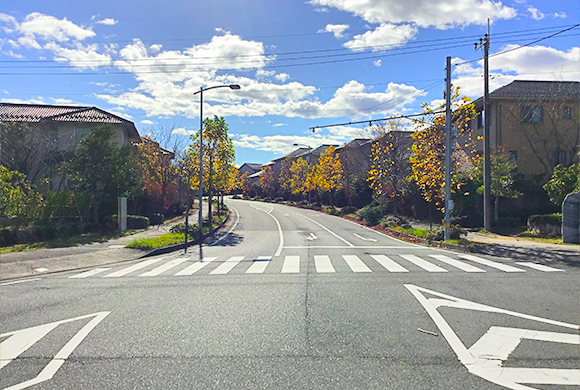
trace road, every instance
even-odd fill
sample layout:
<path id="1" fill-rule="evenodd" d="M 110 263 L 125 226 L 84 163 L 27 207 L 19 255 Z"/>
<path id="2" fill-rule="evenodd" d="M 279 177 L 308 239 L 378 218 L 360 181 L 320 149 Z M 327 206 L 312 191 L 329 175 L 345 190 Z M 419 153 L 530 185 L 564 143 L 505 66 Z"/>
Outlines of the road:
<path id="1" fill-rule="evenodd" d="M 198 249 L 109 265 L 95 269 L 53 274 L 0 285 L 1 360 L 0 389 L 475 389 L 567 389 L 580 387 L 579 346 L 579 269 L 569 264 L 545 264 L 540 257 L 521 261 L 463 254 L 405 243 L 338 217 L 288 206 L 229 199 L 235 218 L 229 234 L 203 248 L 201 263 Z"/>

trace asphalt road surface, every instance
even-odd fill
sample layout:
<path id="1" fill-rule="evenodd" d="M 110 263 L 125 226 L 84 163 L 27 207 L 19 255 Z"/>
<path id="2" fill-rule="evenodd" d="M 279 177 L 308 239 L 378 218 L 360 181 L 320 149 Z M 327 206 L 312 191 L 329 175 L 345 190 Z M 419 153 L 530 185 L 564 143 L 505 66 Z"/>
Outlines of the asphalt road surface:
<path id="1" fill-rule="evenodd" d="M 570 389 L 580 387 L 580 305 L 579 268 L 569 264 L 546 264 L 540 257 L 523 261 L 461 254 L 402 242 L 343 219 L 316 212 L 274 204 L 229 199 L 236 223 L 228 235 L 202 249 L 202 261 L 198 249 L 110 265 L 90 270 L 74 271 L 5 283 L 0 286 L 0 389 L 469 389 Z"/>

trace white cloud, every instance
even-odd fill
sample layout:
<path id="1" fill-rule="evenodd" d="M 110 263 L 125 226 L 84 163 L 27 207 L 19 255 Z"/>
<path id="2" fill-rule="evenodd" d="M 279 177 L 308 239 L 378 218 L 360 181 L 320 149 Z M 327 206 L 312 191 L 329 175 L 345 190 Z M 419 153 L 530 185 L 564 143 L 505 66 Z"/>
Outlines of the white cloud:
<path id="1" fill-rule="evenodd" d="M 373 63 L 374 66 L 379 67 L 382 65 L 382 62 L 379 58 L 377 61 L 376 59 Z"/>
<path id="2" fill-rule="evenodd" d="M 187 130 L 184 128 L 177 128 L 172 130 L 171 134 L 180 135 L 190 135 L 195 133 L 195 131 L 193 130 Z"/>
<path id="3" fill-rule="evenodd" d="M 532 6 L 531 6 L 526 10 L 531 13 L 531 18 L 535 20 L 540 20 L 544 18 L 545 16 L 540 10 Z"/>
<path id="4" fill-rule="evenodd" d="M 332 24 L 327 24 L 324 30 L 319 30 L 318 33 L 330 32 L 331 34 L 332 32 L 336 39 L 341 38 L 345 35 L 343 35 L 344 31 L 348 29 L 350 25 L 346 24 L 336 24 L 338 25 Z"/>
<path id="5" fill-rule="evenodd" d="M 151 124 L 155 123 L 150 120 L 141 120 L 140 123 L 148 125 L 153 125 Z"/>
<path id="6" fill-rule="evenodd" d="M 288 126 L 288 124 L 284 123 L 277 123 L 272 125 L 274 127 Z"/>
<path id="7" fill-rule="evenodd" d="M 352 40 L 345 43 L 344 46 L 355 51 L 362 51 L 371 46 L 373 51 L 382 51 L 390 49 L 394 47 L 404 45 L 409 40 L 414 38 L 417 33 L 417 28 L 410 25 L 397 25 L 384 23 L 372 31 L 365 32 L 364 34 L 354 36 Z"/>
<path id="8" fill-rule="evenodd" d="M 275 75 L 276 73 L 275 71 L 271 70 L 258 69 L 256 72 L 256 77 L 260 79 L 264 79 L 269 78 Z"/>
<path id="9" fill-rule="evenodd" d="M 464 26 L 472 24 L 485 25 L 488 17 L 492 20 L 505 19 L 510 19 L 516 16 L 516 9 L 505 6 L 499 1 L 495 2 L 488 0 L 409 0 L 405 1 L 395 0 L 378 1 L 374 0 L 311 0 L 310 4 L 321 7 L 331 7 L 354 14 L 371 23 L 414 23 L 421 27 L 435 27 L 439 29 L 445 29 L 457 26 Z"/>
<path id="10" fill-rule="evenodd" d="M 76 103 L 73 100 L 61 98 L 51 98 L 54 104 L 61 105 L 72 105 Z"/>
<path id="11" fill-rule="evenodd" d="M 580 62 L 580 47 L 576 47 L 566 51 L 544 46 L 534 46 L 530 47 L 524 47 L 489 59 L 490 73 L 490 90 L 492 91 L 516 79 L 535 80 L 569 80 L 576 81 L 580 80 L 580 70 L 578 66 Z M 475 64 L 463 64 L 455 67 L 453 83 L 462 87 L 462 93 L 471 97 L 480 97 L 483 93 L 482 62 Z M 518 47 L 515 45 L 508 45 L 499 51 L 509 50 Z M 462 62 L 460 58 L 455 58 L 452 63 Z"/>
<path id="12" fill-rule="evenodd" d="M 248 134 L 241 134 L 234 136 L 232 142 L 237 147 L 267 151 L 281 154 L 285 154 L 297 149 L 297 147 L 293 146 L 295 143 L 308 145 L 314 148 L 323 144 L 328 144 L 341 145 L 346 141 L 342 138 L 329 135 L 323 136 L 317 134 L 313 136 L 276 135 L 260 137 L 260 136 Z"/>
<path id="13" fill-rule="evenodd" d="M 564 12 L 555 12 L 553 15 L 554 18 L 567 18 L 567 14 Z"/>
<path id="14" fill-rule="evenodd" d="M 290 77 L 291 76 L 286 73 L 280 73 L 275 76 L 275 80 L 276 79 L 280 81 L 283 82 L 287 81 Z"/>
<path id="15" fill-rule="evenodd" d="M 93 44 L 85 46 L 78 42 L 73 47 L 75 48 L 68 48 L 60 46 L 54 42 L 48 42 L 44 48 L 52 51 L 56 54 L 54 60 L 60 62 L 69 62 L 74 66 L 80 69 L 96 69 L 100 66 L 105 66 L 111 64 L 112 60 L 110 55 L 106 54 L 101 54 L 97 52 L 98 46 L 97 44 Z"/>
<path id="16" fill-rule="evenodd" d="M 366 128 L 361 128 L 346 126 L 338 126 L 334 127 L 328 128 L 329 133 L 333 136 L 337 137 L 342 140 L 348 140 L 360 138 L 370 138 L 372 134 L 368 127 Z"/>
<path id="17" fill-rule="evenodd" d="M 15 28 L 26 36 L 33 37 L 40 37 L 47 41 L 52 41 L 65 42 L 71 39 L 78 40 L 83 40 L 96 35 L 91 28 L 84 28 L 73 23 L 65 18 L 61 19 L 39 13 L 31 13 L 25 17 L 24 21 Z"/>
<path id="18" fill-rule="evenodd" d="M 16 53 L 15 53 L 11 50 L 7 51 L 9 52 L 3 53 L 11 57 L 21 59 L 25 57 L 22 54 Z"/>
<path id="19" fill-rule="evenodd" d="M 105 18 L 105 19 L 98 21 L 95 23 L 106 25 L 114 25 L 118 23 L 119 22 L 114 19 L 110 18 Z"/>

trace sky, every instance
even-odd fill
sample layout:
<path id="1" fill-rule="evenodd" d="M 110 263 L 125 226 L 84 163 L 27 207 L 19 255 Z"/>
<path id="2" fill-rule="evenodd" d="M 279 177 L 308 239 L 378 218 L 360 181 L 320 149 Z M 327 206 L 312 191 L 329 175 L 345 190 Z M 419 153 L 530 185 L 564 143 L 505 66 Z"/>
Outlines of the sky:
<path id="1" fill-rule="evenodd" d="M 141 135 L 166 129 L 185 142 L 200 126 L 200 88 L 239 83 L 240 89 L 219 88 L 203 92 L 203 117 L 225 116 L 236 150 L 236 163 L 265 163 L 296 149 L 295 145 L 340 144 L 369 135 L 368 123 L 311 129 L 315 127 L 421 113 L 421 104 L 440 105 L 443 98 L 446 57 L 452 57 L 452 83 L 473 100 L 483 94 L 483 52 L 474 45 L 490 29 L 490 90 L 494 90 L 515 80 L 580 80 L 580 3 L 576 0 L 513 0 L 499 1 L 477 0 L 222 0 L 201 1 L 103 0 L 88 2 L 61 0 L 6 0 L 0 12 L 0 102 L 61 105 L 95 106 L 134 122 Z"/>

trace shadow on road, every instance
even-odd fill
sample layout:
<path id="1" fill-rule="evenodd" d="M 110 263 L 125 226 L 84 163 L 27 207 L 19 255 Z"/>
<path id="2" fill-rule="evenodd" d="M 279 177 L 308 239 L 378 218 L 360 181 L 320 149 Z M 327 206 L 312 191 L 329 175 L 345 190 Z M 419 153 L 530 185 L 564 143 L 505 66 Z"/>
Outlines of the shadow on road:
<path id="1" fill-rule="evenodd" d="M 240 235 L 235 233 L 229 233 L 227 236 L 220 241 L 215 244 L 212 244 L 212 246 L 220 247 L 233 246 L 234 246 L 242 242 L 244 238 Z M 220 236 L 215 239 L 220 240 Z"/>
<path id="2" fill-rule="evenodd" d="M 558 249 L 549 249 L 538 247 L 518 247 L 502 245 L 490 245 L 477 247 L 474 252 L 485 255 L 510 258 L 516 261 L 532 261 L 547 265 L 554 265 L 561 263 L 575 267 L 580 267 L 580 252 L 574 250 Z"/>

